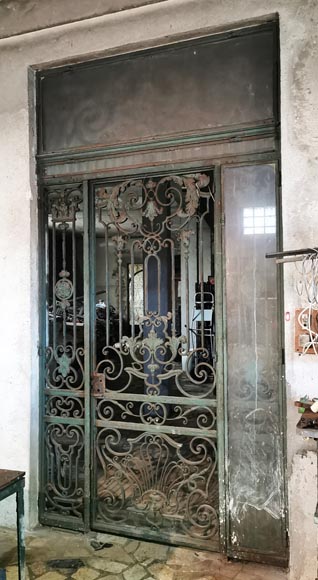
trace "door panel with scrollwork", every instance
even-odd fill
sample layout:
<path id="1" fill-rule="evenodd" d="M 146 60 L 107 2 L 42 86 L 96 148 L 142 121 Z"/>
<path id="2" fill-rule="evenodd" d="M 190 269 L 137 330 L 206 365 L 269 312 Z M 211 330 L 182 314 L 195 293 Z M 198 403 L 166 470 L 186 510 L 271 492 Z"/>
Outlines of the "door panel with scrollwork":
<path id="1" fill-rule="evenodd" d="M 214 315 L 213 212 L 212 174 L 190 174 L 130 179 L 124 182 L 103 182 L 94 185 L 95 241 L 92 256 L 95 267 L 94 294 L 96 298 L 92 362 L 93 479 L 92 484 L 93 528 L 212 549 L 218 548 L 218 489 L 217 480 L 215 348 Z"/>
<path id="2" fill-rule="evenodd" d="M 40 521 L 45 523 L 78 529 L 84 529 L 84 486 L 85 423 L 84 324 L 83 297 L 83 187 L 81 183 L 71 185 L 45 188 L 43 195 L 43 207 L 42 218 L 44 223 L 42 243 L 46 251 L 45 269 L 43 271 L 45 316 L 42 333 L 42 343 L 46 346 L 41 353 L 43 421 L 43 436 L 41 470 Z"/>

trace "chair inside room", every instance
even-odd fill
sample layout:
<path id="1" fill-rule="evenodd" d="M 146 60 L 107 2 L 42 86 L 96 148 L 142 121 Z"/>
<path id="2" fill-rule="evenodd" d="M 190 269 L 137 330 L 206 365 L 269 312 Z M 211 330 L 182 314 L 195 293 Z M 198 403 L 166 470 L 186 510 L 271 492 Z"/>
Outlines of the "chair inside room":
<path id="1" fill-rule="evenodd" d="M 194 298 L 194 302 L 191 325 L 192 347 L 194 350 L 198 348 L 203 347 L 208 350 L 210 361 L 214 363 L 215 353 L 215 342 L 214 319 L 214 296 L 212 292 L 205 291 L 195 292 Z"/>

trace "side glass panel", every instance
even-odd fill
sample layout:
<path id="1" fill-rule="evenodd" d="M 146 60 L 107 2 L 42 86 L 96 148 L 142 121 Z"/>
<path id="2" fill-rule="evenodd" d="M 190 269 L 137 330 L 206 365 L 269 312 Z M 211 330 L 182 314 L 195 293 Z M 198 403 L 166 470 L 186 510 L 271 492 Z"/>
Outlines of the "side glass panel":
<path id="1" fill-rule="evenodd" d="M 225 225 L 226 277 L 228 436 L 229 522 L 230 552 L 235 555 L 245 550 L 282 555 L 284 551 L 284 511 L 282 442 L 280 412 L 280 343 L 278 321 L 278 291 L 276 263 L 265 259 L 265 253 L 276 251 L 277 235 L 275 165 L 265 165 L 226 167 L 223 174 Z"/>
<path id="2" fill-rule="evenodd" d="M 84 484 L 84 320 L 83 297 L 83 209 L 82 186 L 76 186 L 47 189 L 45 193 L 46 217 L 46 274 L 47 278 L 46 291 L 46 341 L 44 378 L 44 450 L 42 466 L 41 499 L 41 521 L 46 521 L 67 527 L 81 528 L 83 518 Z"/>
<path id="3" fill-rule="evenodd" d="M 120 183 L 106 184 L 95 188 L 95 235 L 96 301 L 93 394 L 94 437 L 93 526 L 97 529 L 213 549 L 218 549 L 218 491 L 216 433 L 216 413 L 213 253 L 213 197 L 211 193 L 211 175 L 196 174 L 179 176 L 141 178 Z"/>

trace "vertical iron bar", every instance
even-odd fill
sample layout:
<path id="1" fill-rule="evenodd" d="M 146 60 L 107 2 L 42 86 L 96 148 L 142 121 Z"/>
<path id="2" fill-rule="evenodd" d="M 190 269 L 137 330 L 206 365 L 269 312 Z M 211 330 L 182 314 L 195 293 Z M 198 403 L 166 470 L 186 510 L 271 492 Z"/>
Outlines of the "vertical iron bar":
<path id="1" fill-rule="evenodd" d="M 110 321 L 109 310 L 110 304 L 109 281 L 109 258 L 108 251 L 109 253 L 108 242 L 108 225 L 104 224 L 105 232 L 104 230 L 105 253 L 104 257 L 105 259 L 105 299 L 106 305 L 105 303 L 106 309 L 106 346 L 108 346 L 110 338 L 109 334 L 110 326 Z M 102 209 L 99 210 L 102 212 Z"/>
<path id="2" fill-rule="evenodd" d="M 282 462 L 283 470 L 282 490 L 284 514 L 284 524 L 282 527 L 282 545 L 286 545 L 286 550 L 288 550 L 288 505 L 287 500 L 288 496 L 287 477 L 286 479 L 287 467 L 287 444 L 286 440 L 287 426 L 286 392 L 285 377 L 285 356 L 281 357 L 281 376 L 279 392 L 279 429 L 281 441 Z M 281 353 L 285 353 L 284 324 L 282 323 L 284 314 L 284 291 L 283 268 L 283 264 L 278 264 L 276 269 L 277 275 L 277 294 L 278 300 L 277 323 L 279 331 L 278 342 L 279 348 Z M 276 250 L 281 250 L 283 246 L 282 215 L 281 185 L 280 166 L 280 160 L 275 161 L 275 182 L 276 190 L 275 194 L 276 206 Z"/>
<path id="3" fill-rule="evenodd" d="M 129 311 L 131 322 L 131 335 L 133 339 L 135 336 L 135 275 L 134 252 L 134 243 L 132 243 L 130 252 L 131 256 L 131 271 L 130 288 L 131 296 L 130 307 Z M 128 299 L 129 301 L 129 297 L 128 295 Z"/>
<path id="4" fill-rule="evenodd" d="M 56 297 L 55 293 L 56 277 L 56 228 L 55 221 L 52 220 L 52 287 L 53 309 L 53 316 L 52 320 L 53 332 L 53 350 L 55 354 L 56 347 Z"/>
<path id="5" fill-rule="evenodd" d="M 93 185 L 88 184 L 88 206 L 87 210 L 88 214 L 88 238 L 87 242 L 89 257 L 88 285 L 89 297 L 89 326 L 88 339 L 90 344 L 89 355 L 89 363 L 88 374 L 90 383 L 91 372 L 96 368 L 96 277 L 96 196 L 95 189 Z M 90 419 L 87 426 L 88 432 L 87 438 L 90 448 L 90 473 L 89 477 L 90 491 L 88 502 L 89 517 L 90 523 L 95 521 L 96 503 L 96 486 L 97 482 L 96 465 L 96 450 L 95 448 L 96 434 L 95 418 L 96 414 L 96 399 L 90 395 L 90 384 L 88 390 L 88 394 L 90 414 Z M 109 293 L 106 300 L 109 306 Z M 108 244 L 104 251 L 108 251 Z"/>
<path id="6" fill-rule="evenodd" d="M 158 256 L 156 256 L 157 266 L 157 308 L 158 306 L 157 313 L 160 314 L 161 314 L 161 258 Z"/>
<path id="7" fill-rule="evenodd" d="M 90 302 L 90 281 L 91 277 L 90 266 L 91 262 L 90 257 L 90 217 L 89 196 L 88 183 L 86 180 L 83 184 L 83 227 L 84 233 L 83 237 L 84 279 L 84 371 L 85 381 L 84 388 L 85 402 L 84 443 L 84 528 L 87 532 L 90 527 L 90 464 L 91 460 L 90 455 L 90 364 L 90 358 L 91 338 L 90 333 L 91 325 L 94 325 L 94 321 L 91 320 Z"/>
<path id="8" fill-rule="evenodd" d="M 171 238 L 170 242 L 171 252 L 171 274 L 172 282 L 171 280 L 172 288 L 171 286 L 172 304 L 172 322 L 171 326 L 172 332 L 172 336 L 176 336 L 176 305 L 175 284 L 175 265 L 174 242 Z"/>
<path id="9" fill-rule="evenodd" d="M 122 335 L 122 251 L 123 250 L 119 249 L 118 254 L 118 305 L 119 327 L 119 342 L 121 345 Z"/>
<path id="10" fill-rule="evenodd" d="M 201 340 L 201 348 L 204 348 L 204 315 L 203 292 L 204 288 L 203 281 L 203 233 L 202 222 L 203 216 L 200 216 L 199 225 L 199 278 L 200 288 L 201 310 L 201 326 L 200 330 Z"/>
<path id="11" fill-rule="evenodd" d="M 62 234 L 62 256 L 63 260 L 62 263 L 62 267 L 63 271 L 66 271 L 66 265 L 67 267 L 66 260 L 66 232 L 65 227 L 63 227 Z M 63 329 L 62 327 L 63 335 L 63 346 L 65 350 L 66 344 L 66 319 L 67 317 L 66 312 L 66 308 L 63 308 Z M 64 221 L 64 226 L 66 225 Z"/>
<path id="12" fill-rule="evenodd" d="M 143 288 L 144 296 L 144 312 L 145 316 L 147 314 L 149 310 L 148 299 L 148 260 L 149 256 L 144 257 L 144 278 L 143 282 L 144 290 Z"/>
<path id="13" fill-rule="evenodd" d="M 48 231 L 48 225 L 47 204 L 44 198 L 45 193 L 42 187 L 39 194 L 38 208 L 39 246 L 39 300 L 40 304 L 39 311 L 39 387 L 40 390 L 39 395 L 39 436 L 40 444 L 39 457 L 40 461 L 39 470 L 39 516 L 40 522 L 44 512 L 44 493 L 46 461 L 45 448 L 46 443 L 44 413 L 45 415 L 45 393 L 46 371 L 45 367 L 46 359 L 46 348 L 48 345 L 48 311 L 47 307 L 49 299 L 49 261 L 50 255 Z"/>
<path id="14" fill-rule="evenodd" d="M 186 328 L 187 346 L 187 350 L 189 354 L 190 348 L 190 335 L 189 326 L 190 322 L 189 309 L 189 247 L 185 247 L 185 262 L 186 282 L 186 286 L 185 290 L 186 298 Z"/>
<path id="15" fill-rule="evenodd" d="M 76 266 L 76 212 L 73 208 L 72 231 L 72 271 L 73 269 L 72 275 L 73 281 L 72 279 L 73 285 L 73 350 L 74 348 L 73 354 L 74 359 L 76 354 L 77 336 L 76 312 L 77 303 L 76 305 L 76 301 L 77 291 Z"/>

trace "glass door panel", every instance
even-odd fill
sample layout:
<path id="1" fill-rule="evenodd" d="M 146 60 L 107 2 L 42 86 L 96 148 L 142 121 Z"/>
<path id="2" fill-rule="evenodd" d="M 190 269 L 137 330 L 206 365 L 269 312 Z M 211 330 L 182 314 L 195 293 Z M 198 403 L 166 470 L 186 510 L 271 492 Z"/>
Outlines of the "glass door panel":
<path id="1" fill-rule="evenodd" d="M 223 188 L 225 220 L 227 351 L 227 388 L 228 410 L 229 550 L 232 555 L 256 552 L 263 556 L 271 554 L 275 558 L 283 558 L 285 551 L 285 519 L 283 445 L 281 411 L 281 392 L 282 386 L 277 267 L 274 261 L 266 260 L 264 255 L 277 249 L 277 239 L 276 168 L 274 164 L 225 167 L 223 173 Z"/>

